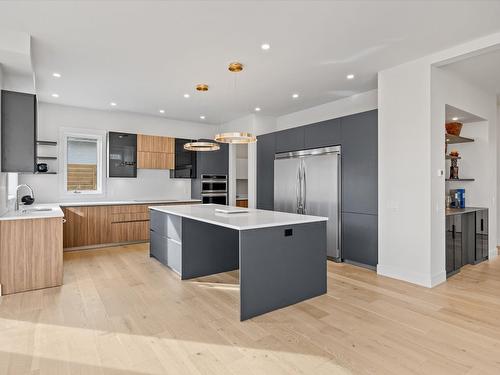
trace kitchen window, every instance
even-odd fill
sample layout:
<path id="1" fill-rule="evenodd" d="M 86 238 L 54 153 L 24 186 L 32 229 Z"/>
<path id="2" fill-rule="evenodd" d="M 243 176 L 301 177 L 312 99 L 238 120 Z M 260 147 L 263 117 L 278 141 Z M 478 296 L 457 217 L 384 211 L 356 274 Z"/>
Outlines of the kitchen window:
<path id="1" fill-rule="evenodd" d="M 63 162 L 62 166 L 64 178 L 63 181 L 65 194 L 71 195 L 92 194 L 96 195 L 103 194 L 103 145 L 104 136 L 101 134 L 64 132 L 62 138 L 62 157 Z"/>

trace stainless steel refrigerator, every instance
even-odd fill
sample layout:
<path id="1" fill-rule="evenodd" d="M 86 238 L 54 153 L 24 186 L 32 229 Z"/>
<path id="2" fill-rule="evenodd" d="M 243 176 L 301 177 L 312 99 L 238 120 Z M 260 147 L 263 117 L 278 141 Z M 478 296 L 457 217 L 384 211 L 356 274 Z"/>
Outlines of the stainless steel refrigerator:
<path id="1" fill-rule="evenodd" d="M 327 226 L 327 257 L 337 260 L 341 260 L 340 207 L 341 146 L 322 148 L 275 154 L 274 169 L 274 210 L 278 211 L 328 217 Z"/>

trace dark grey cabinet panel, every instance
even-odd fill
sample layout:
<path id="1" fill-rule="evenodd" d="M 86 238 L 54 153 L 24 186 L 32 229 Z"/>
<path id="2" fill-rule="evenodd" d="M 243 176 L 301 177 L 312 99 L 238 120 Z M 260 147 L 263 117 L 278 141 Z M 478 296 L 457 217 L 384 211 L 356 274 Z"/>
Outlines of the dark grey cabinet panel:
<path id="1" fill-rule="evenodd" d="M 339 145 L 341 144 L 341 123 L 340 119 L 334 119 L 326 121 L 306 126 L 305 125 L 304 145 L 306 149 Z"/>
<path id="2" fill-rule="evenodd" d="M 471 264 L 475 263 L 476 249 L 475 242 L 476 244 L 475 227 L 475 213 L 471 212 L 462 215 L 461 229 L 462 243 L 462 265 L 467 264 Z"/>
<path id="3" fill-rule="evenodd" d="M 483 260 L 488 259 L 489 255 L 488 232 L 488 210 L 476 211 L 475 216 L 475 262 L 479 262 Z"/>
<path id="4" fill-rule="evenodd" d="M 220 174 L 227 175 L 229 168 L 229 144 L 220 144 L 220 150 L 214 151 L 197 152 L 196 158 L 197 168 L 197 177 L 200 178 L 202 174 Z M 211 140 L 202 140 L 208 142 L 214 142 Z"/>
<path id="5" fill-rule="evenodd" d="M 376 215 L 349 213 L 342 213 L 342 259 L 345 261 L 350 261 L 358 264 L 376 267 L 378 262 L 378 216 Z"/>
<path id="6" fill-rule="evenodd" d="M 377 111 L 375 110 L 341 118 L 342 150 L 342 208 L 343 212 L 374 214 L 378 214 L 378 124 Z"/>
<path id="7" fill-rule="evenodd" d="M 284 152 L 300 150 L 304 149 L 305 127 L 298 127 L 276 132 L 276 153 Z"/>
<path id="8" fill-rule="evenodd" d="M 1 168 L 2 172 L 28 172 L 33 173 L 35 170 L 36 148 L 36 96 L 31 94 L 21 93 L 2 90 L 1 97 Z"/>
<path id="9" fill-rule="evenodd" d="M 454 271 L 454 239 L 453 216 L 446 216 L 446 274 L 448 275 Z"/>
<path id="10" fill-rule="evenodd" d="M 274 208 L 274 167 L 275 145 L 276 137 L 275 133 L 262 135 L 257 137 L 257 208 L 271 210 Z"/>
<path id="11" fill-rule="evenodd" d="M 220 144 L 220 150 L 214 151 L 196 152 L 196 179 L 191 179 L 191 197 L 194 199 L 201 199 L 201 174 L 212 174 L 229 175 L 229 144 Z M 199 141 L 213 142 L 213 140 L 205 139 Z"/>

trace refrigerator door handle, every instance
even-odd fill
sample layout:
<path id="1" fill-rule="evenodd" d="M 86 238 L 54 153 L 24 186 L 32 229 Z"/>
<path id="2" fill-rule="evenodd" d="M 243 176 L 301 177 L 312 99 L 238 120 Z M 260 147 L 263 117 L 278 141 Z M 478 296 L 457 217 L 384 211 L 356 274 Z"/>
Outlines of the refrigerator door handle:
<path id="1" fill-rule="evenodd" d="M 299 165 L 297 169 L 296 190 L 296 212 L 300 214 L 301 212 L 301 171 L 300 162 Z"/>
<path id="2" fill-rule="evenodd" d="M 305 216 L 307 208 L 307 198 L 306 200 L 307 194 L 307 186 L 306 181 L 307 183 L 306 172 L 306 164 L 303 159 L 302 162 L 302 187 L 301 191 L 302 199 L 302 212 Z"/>

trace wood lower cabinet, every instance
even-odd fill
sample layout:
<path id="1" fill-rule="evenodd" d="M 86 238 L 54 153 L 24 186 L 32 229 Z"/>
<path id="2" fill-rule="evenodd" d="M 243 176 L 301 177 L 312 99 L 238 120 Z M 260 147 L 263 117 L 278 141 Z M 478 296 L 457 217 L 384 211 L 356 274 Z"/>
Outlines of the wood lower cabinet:
<path id="1" fill-rule="evenodd" d="M 236 200 L 236 206 L 239 207 L 248 208 L 248 201 L 247 199 L 241 200 L 243 199 L 238 199 L 240 200 Z"/>
<path id="2" fill-rule="evenodd" d="M 149 241 L 149 211 L 148 207 L 153 204 L 131 204 L 129 205 L 101 206 L 67 207 L 63 208 L 66 221 L 64 225 L 64 250 L 70 250 L 76 248 L 117 243 Z"/>
<path id="3" fill-rule="evenodd" d="M 87 219 L 87 238 L 86 245 L 90 245 L 103 244 L 113 242 L 112 239 L 111 226 L 109 208 L 108 206 L 93 206 L 89 207 L 86 207 L 87 211 L 86 215 Z"/>
<path id="4" fill-rule="evenodd" d="M 63 218 L 47 218 L 45 219 L 28 219 L 0 221 L 0 282 L 2 286 L 2 294 L 8 294 L 57 286 L 62 285 L 63 277 Z"/>
<path id="5" fill-rule="evenodd" d="M 85 246 L 89 244 L 88 237 L 88 207 L 70 207 L 66 208 L 63 208 L 64 217 L 66 221 L 63 227 L 63 242 L 64 248 L 69 248 Z"/>
<path id="6" fill-rule="evenodd" d="M 141 169 L 175 169 L 175 138 L 158 136 L 153 136 L 138 134 L 137 139 L 137 166 Z"/>

